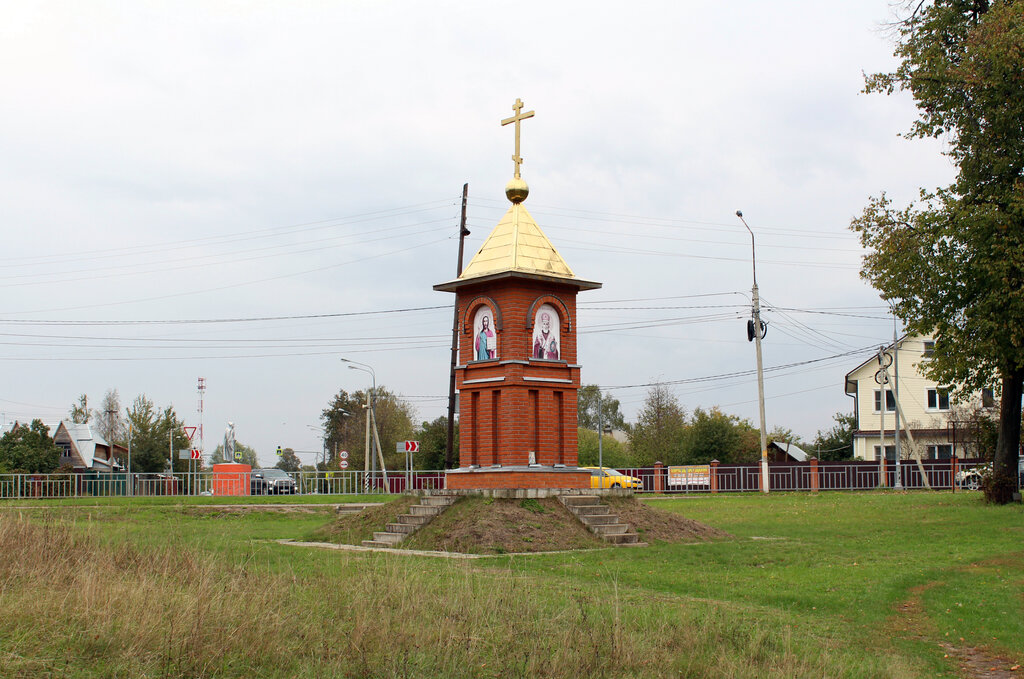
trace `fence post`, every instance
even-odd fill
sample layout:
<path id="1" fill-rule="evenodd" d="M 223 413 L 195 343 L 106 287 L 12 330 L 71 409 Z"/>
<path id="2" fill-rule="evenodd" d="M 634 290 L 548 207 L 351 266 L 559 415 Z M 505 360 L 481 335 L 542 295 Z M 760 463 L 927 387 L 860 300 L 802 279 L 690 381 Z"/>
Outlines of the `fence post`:
<path id="1" fill-rule="evenodd" d="M 660 460 L 654 463 L 654 479 L 653 488 L 654 492 L 659 493 L 664 492 L 664 485 L 662 476 L 663 464 Z"/>
<path id="2" fill-rule="evenodd" d="M 879 480 L 879 487 L 887 487 L 887 460 L 885 456 L 884 449 L 880 454 L 882 458 L 880 463 Z"/>
<path id="3" fill-rule="evenodd" d="M 955 493 L 956 485 L 957 465 L 957 457 L 954 452 L 951 456 L 951 491 Z"/>
<path id="4" fill-rule="evenodd" d="M 820 487 L 818 458 L 812 457 L 809 459 L 810 465 L 810 488 L 812 492 L 818 492 Z"/>
<path id="5" fill-rule="evenodd" d="M 718 460 L 713 460 L 709 463 L 710 469 L 710 493 L 718 493 L 718 482 L 717 469 L 720 463 Z"/>

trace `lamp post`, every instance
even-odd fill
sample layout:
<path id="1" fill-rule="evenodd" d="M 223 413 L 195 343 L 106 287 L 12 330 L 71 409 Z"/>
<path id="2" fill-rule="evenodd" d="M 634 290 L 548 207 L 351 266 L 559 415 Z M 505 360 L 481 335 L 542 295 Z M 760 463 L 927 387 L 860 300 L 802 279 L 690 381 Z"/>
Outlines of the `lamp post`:
<path id="1" fill-rule="evenodd" d="M 763 377 L 763 367 L 761 342 L 763 337 L 759 301 L 758 286 L 756 280 L 756 255 L 754 234 L 743 218 L 742 211 L 737 210 L 736 215 L 751 235 L 753 276 L 752 297 L 752 324 L 753 336 L 756 346 L 756 360 L 759 402 L 761 461 L 761 490 L 765 493 L 769 493 L 769 474 L 767 454 L 767 439 Z M 748 332 L 748 341 L 750 338 L 750 332 Z"/>
<path id="2" fill-rule="evenodd" d="M 893 389 L 895 399 L 898 403 L 899 395 L 898 343 L 897 330 L 897 321 L 895 304 L 889 300 L 884 300 L 889 304 L 893 317 L 893 350 L 894 384 Z M 903 487 L 901 476 L 901 467 L 900 418 L 899 409 L 897 409 L 895 415 L 894 433 L 895 443 L 895 478 L 894 489 L 902 491 Z"/>
<path id="3" fill-rule="evenodd" d="M 376 472 L 376 460 L 371 453 L 371 419 L 374 419 L 373 408 L 374 408 L 376 387 L 375 372 L 370 365 L 350 360 L 345 358 L 339 359 L 348 365 L 349 369 L 359 370 L 371 374 L 372 386 L 370 391 L 367 395 L 367 401 L 364 407 L 366 411 L 365 450 L 364 459 L 364 487 L 368 484 L 371 478 L 368 474 L 375 476 Z"/>

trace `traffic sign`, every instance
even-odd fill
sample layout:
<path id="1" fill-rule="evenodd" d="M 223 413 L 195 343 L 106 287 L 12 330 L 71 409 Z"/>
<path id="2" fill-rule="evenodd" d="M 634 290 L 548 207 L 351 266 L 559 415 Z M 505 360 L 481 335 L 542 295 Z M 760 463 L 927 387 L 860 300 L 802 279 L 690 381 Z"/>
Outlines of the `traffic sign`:
<path id="1" fill-rule="evenodd" d="M 234 459 L 237 463 L 242 461 L 242 453 L 239 449 L 234 452 Z"/>
<path id="2" fill-rule="evenodd" d="M 342 450 L 339 454 L 340 459 L 345 460 L 347 460 L 349 456 L 349 452 L 344 450 Z"/>
<path id="3" fill-rule="evenodd" d="M 193 439 L 194 435 L 197 430 L 197 427 L 187 427 L 183 427 L 183 428 L 190 443 Z"/>
<path id="4" fill-rule="evenodd" d="M 396 442 L 396 452 L 419 452 L 420 446 L 420 441 L 406 441 L 402 442 Z"/>
<path id="5" fill-rule="evenodd" d="M 190 454 L 190 459 L 195 460 L 200 460 L 201 458 L 201 451 L 198 449 L 191 449 Z"/>
<path id="6" fill-rule="evenodd" d="M 347 469 L 349 465 L 349 463 L 347 459 L 341 459 L 339 462 L 339 467 L 342 469 Z"/>
<path id="7" fill-rule="evenodd" d="M 281 446 L 277 446 L 276 453 L 277 456 L 283 456 L 283 451 Z"/>

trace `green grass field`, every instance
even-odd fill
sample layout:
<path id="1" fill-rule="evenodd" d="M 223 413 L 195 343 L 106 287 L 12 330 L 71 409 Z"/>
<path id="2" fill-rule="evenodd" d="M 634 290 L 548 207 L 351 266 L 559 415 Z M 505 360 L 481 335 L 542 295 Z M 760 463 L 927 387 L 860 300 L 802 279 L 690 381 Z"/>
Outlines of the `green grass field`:
<path id="1" fill-rule="evenodd" d="M 961 662 L 1007 669 L 1024 660 L 1024 512 L 1020 506 L 986 507 L 977 494 L 923 493 L 746 494 L 647 500 L 652 505 L 721 528 L 736 537 L 726 541 L 465 560 L 299 548 L 272 542 L 279 538 L 308 539 L 334 517 L 332 507 L 241 513 L 171 500 L 44 503 L 31 510 L 0 506 L 0 676 L 11 677 L 623 677 L 962 677 Z"/>

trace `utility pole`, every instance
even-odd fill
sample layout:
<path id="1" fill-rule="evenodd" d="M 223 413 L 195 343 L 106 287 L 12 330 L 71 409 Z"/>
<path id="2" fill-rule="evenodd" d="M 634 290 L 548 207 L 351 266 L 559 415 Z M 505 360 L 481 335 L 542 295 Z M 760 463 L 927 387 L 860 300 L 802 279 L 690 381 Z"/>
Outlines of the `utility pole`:
<path id="1" fill-rule="evenodd" d="M 761 342 L 764 335 L 764 325 L 761 321 L 758 288 L 756 280 L 756 255 L 754 234 L 743 218 L 742 211 L 737 210 L 736 214 L 751 235 L 752 251 L 753 283 L 752 290 L 752 320 L 748 325 L 748 341 L 754 338 L 756 345 L 756 361 L 759 401 L 761 459 L 761 490 L 765 493 L 769 493 L 769 469 L 767 455 L 767 436 L 765 412 L 765 403 L 763 379 L 763 367 Z"/>
<path id="2" fill-rule="evenodd" d="M 456 391 L 456 368 L 458 356 L 459 335 L 458 331 L 459 325 L 458 302 L 454 306 L 450 374 L 445 465 L 448 470 L 454 467 L 454 424 Z M 456 277 L 460 276 L 463 268 L 464 238 L 471 233 L 466 226 L 467 214 L 468 182 L 463 186 L 457 267 Z"/>
<path id="3" fill-rule="evenodd" d="M 895 440 L 895 478 L 894 489 L 902 491 L 903 487 L 901 476 L 901 454 L 900 431 L 900 410 L 898 407 L 895 416 L 894 432 Z M 897 323 L 895 310 L 895 306 L 891 305 L 893 316 L 893 353 L 894 375 L 894 396 L 897 403 L 899 402 L 899 383 L 898 352 Z"/>

